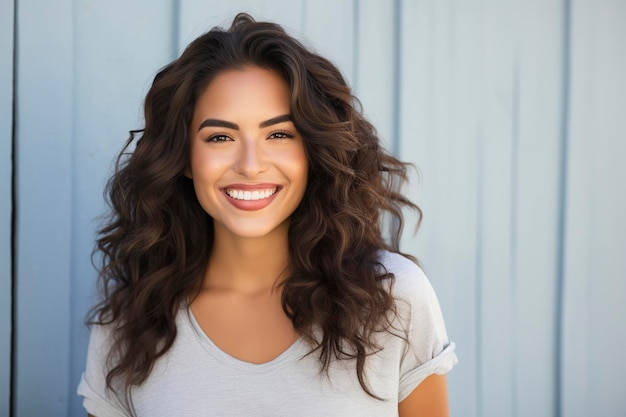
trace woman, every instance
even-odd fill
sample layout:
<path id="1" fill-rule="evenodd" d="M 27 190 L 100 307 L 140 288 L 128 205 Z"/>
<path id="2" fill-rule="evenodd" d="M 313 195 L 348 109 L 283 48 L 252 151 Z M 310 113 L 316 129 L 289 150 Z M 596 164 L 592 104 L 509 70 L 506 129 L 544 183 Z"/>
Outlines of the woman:
<path id="1" fill-rule="evenodd" d="M 402 207 L 418 208 L 400 194 L 398 186 L 406 179 L 406 165 L 383 151 L 373 128 L 355 108 L 351 92 L 337 69 L 329 61 L 309 51 L 275 24 L 254 22 L 248 15 L 240 14 L 227 32 L 217 28 L 193 41 L 181 56 L 158 73 L 145 101 L 145 126 L 132 154 L 122 151 L 108 188 L 112 210 L 110 221 L 100 232 L 98 247 L 104 258 L 100 272 L 102 300 L 91 315 L 92 332 L 86 369 L 78 389 L 88 413 L 95 416 L 379 416 L 447 415 L 446 373 L 457 362 L 432 288 L 417 265 L 397 252 L 402 223 Z M 398 225 L 389 244 L 383 240 L 380 225 L 384 212 Z"/>

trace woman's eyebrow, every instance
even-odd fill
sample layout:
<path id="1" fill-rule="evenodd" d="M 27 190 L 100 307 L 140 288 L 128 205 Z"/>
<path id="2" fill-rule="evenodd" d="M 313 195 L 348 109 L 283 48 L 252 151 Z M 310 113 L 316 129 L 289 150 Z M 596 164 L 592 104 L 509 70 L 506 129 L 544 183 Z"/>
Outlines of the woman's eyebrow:
<path id="1" fill-rule="evenodd" d="M 276 124 L 288 121 L 291 121 L 291 115 L 289 114 L 285 114 L 270 119 L 260 123 L 259 128 L 263 128 Z"/>
<path id="2" fill-rule="evenodd" d="M 222 127 L 231 129 L 235 130 L 239 130 L 239 126 L 237 124 L 230 122 L 222 120 L 216 119 L 205 119 L 200 125 L 198 129 L 198 131 L 206 127 Z"/>
<path id="3" fill-rule="evenodd" d="M 235 130 L 239 130 L 239 126 L 234 123 L 218 119 L 206 119 L 199 125 L 198 131 L 206 127 L 222 127 L 231 129 Z M 263 128 L 268 127 L 272 125 L 288 121 L 291 121 L 291 114 L 285 114 L 267 120 L 260 123 L 258 127 Z"/>

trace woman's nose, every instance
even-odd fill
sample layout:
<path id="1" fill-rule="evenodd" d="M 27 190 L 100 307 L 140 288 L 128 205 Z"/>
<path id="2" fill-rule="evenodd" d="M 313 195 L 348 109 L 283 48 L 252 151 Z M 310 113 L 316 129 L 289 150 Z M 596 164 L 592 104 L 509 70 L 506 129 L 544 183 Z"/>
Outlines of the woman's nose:
<path id="1" fill-rule="evenodd" d="M 239 150 L 235 168 L 237 172 L 248 177 L 253 177 L 263 172 L 267 169 L 268 163 L 265 153 L 261 144 L 254 140 L 243 140 L 241 143 L 241 147 Z"/>

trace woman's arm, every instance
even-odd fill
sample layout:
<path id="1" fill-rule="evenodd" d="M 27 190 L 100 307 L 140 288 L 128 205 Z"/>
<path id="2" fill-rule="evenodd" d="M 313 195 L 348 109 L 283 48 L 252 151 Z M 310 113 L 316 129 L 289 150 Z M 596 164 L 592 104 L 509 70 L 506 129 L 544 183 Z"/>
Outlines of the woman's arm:
<path id="1" fill-rule="evenodd" d="M 449 415 L 446 378 L 445 375 L 439 375 L 435 374 L 428 377 L 417 386 L 398 406 L 399 417 L 448 417 Z"/>

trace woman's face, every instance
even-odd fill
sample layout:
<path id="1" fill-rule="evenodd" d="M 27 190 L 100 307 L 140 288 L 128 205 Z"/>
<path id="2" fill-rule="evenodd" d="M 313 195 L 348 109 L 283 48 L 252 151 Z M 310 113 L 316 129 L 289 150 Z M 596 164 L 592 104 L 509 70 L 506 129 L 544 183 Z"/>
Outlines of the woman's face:
<path id="1" fill-rule="evenodd" d="M 202 207 L 214 219 L 216 238 L 223 232 L 242 237 L 261 237 L 274 232 L 286 233 L 288 229 L 288 219 L 301 202 L 307 185 L 308 164 L 301 135 L 295 128 L 290 116 L 290 90 L 285 81 L 275 72 L 252 66 L 221 73 L 211 81 L 196 103 L 190 129 L 190 164 L 185 174 L 193 180 L 196 195 Z"/>

